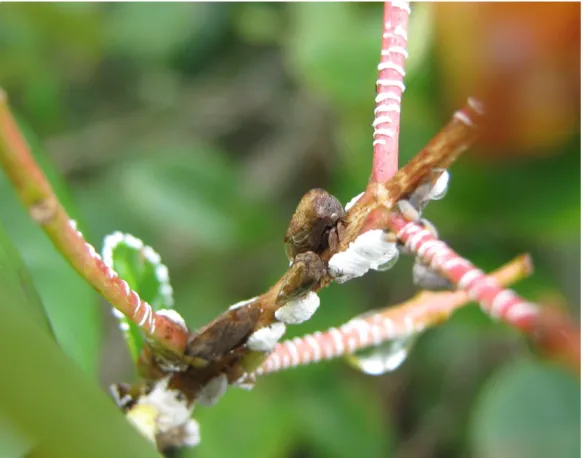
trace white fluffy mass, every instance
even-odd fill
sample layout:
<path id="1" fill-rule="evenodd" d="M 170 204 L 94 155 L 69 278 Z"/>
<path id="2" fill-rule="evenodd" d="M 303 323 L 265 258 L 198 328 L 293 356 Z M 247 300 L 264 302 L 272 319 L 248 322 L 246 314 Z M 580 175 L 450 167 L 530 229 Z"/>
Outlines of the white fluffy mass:
<path id="1" fill-rule="evenodd" d="M 448 187 L 449 179 L 449 175 L 448 171 L 444 170 L 443 172 L 436 181 L 429 193 L 428 198 L 430 200 L 439 200 L 443 198 L 446 194 Z"/>
<path id="2" fill-rule="evenodd" d="M 183 427 L 183 445 L 188 447 L 192 447 L 197 446 L 200 442 L 200 430 L 199 423 L 193 419 L 190 419 Z"/>
<path id="3" fill-rule="evenodd" d="M 305 295 L 289 301 L 275 312 L 275 318 L 286 324 L 298 324 L 306 321 L 311 318 L 318 308 L 320 303 L 320 300 L 318 296 L 315 292 L 310 291 Z"/>
<path id="4" fill-rule="evenodd" d="M 168 389 L 169 376 L 158 381 L 150 393 L 139 398 L 135 406 L 130 409 L 126 414 L 129 421 L 146 437 L 156 444 L 158 438 L 166 439 L 170 438 L 179 439 L 178 445 L 194 447 L 200 443 L 200 430 L 198 422 L 191 418 L 194 404 L 189 405 L 185 397 L 178 390 Z M 211 380 L 210 384 L 218 385 Z M 215 394 L 221 394 L 215 389 Z"/>
<path id="5" fill-rule="evenodd" d="M 281 337 L 284 335 L 286 328 L 285 324 L 280 322 L 275 322 L 267 326 L 262 328 L 254 332 L 248 339 L 246 345 L 251 351 L 271 352 Z"/>
<path id="6" fill-rule="evenodd" d="M 226 391 L 228 386 L 228 382 L 226 374 L 222 374 L 210 380 L 202 389 L 199 393 L 196 399 L 196 403 L 206 406 L 212 406 L 224 395 Z"/>
<path id="7" fill-rule="evenodd" d="M 156 430 L 163 433 L 170 431 L 172 429 L 180 427 L 189 421 L 192 413 L 193 407 L 188 405 L 182 394 L 176 390 L 172 390 L 168 388 L 169 376 L 157 382 L 150 393 L 139 398 L 137 405 L 150 406 L 157 412 L 156 423 Z"/>
<path id="8" fill-rule="evenodd" d="M 347 250 L 336 254 L 330 260 L 328 266 L 330 274 L 335 278 L 338 283 L 343 283 L 354 278 L 362 276 L 370 269 L 377 270 L 387 265 L 398 258 L 399 253 L 396 243 L 389 241 L 388 234 L 384 231 L 379 229 L 369 231 L 361 235 L 353 242 L 351 242 Z"/>
<path id="9" fill-rule="evenodd" d="M 156 312 L 158 315 L 163 316 L 167 318 L 171 321 L 181 326 L 185 329 L 187 329 L 187 327 L 185 321 L 181 315 L 176 311 L 172 309 L 161 309 Z"/>
<path id="10" fill-rule="evenodd" d="M 364 192 L 362 192 L 356 196 L 349 201 L 345 206 L 345 211 L 347 212 L 350 208 L 354 206 L 354 205 L 364 194 Z"/>

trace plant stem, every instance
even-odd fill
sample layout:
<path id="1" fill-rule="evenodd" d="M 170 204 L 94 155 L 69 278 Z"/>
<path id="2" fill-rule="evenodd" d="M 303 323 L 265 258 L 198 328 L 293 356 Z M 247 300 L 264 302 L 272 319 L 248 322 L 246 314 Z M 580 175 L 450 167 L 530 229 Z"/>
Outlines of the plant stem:
<path id="1" fill-rule="evenodd" d="M 423 291 L 404 303 L 393 305 L 364 317 L 356 317 L 339 327 L 293 339 L 280 343 L 256 372 L 257 376 L 293 367 L 353 354 L 357 351 L 387 341 L 407 336 L 440 324 L 447 320 L 455 311 L 472 301 L 467 291 L 459 290 L 454 292 L 435 292 Z M 519 281 L 531 273 L 532 266 L 528 254 L 518 257 L 504 266 L 491 273 L 489 277 L 504 285 Z"/>
<path id="2" fill-rule="evenodd" d="M 565 314 L 539 306 L 525 300 L 512 290 L 503 288 L 495 279 L 489 277 L 469 261 L 459 255 L 426 229 L 416 223 L 406 221 L 401 215 L 393 213 L 389 221 L 389 226 L 408 249 L 421 258 L 424 263 L 437 270 L 459 288 L 465 290 L 472 299 L 478 301 L 485 312 L 494 318 L 499 319 L 528 334 L 545 353 L 562 361 L 578 373 L 580 369 L 580 329 Z"/>
<path id="3" fill-rule="evenodd" d="M 398 169 L 398 140 L 400 124 L 400 114 L 401 98 L 405 88 L 403 81 L 405 73 L 404 65 L 407 54 L 406 48 L 407 42 L 408 20 L 410 12 L 409 2 L 395 1 L 393 2 L 385 2 L 384 13 L 381 58 L 378 67 L 379 75 L 376 83 L 377 89 L 376 105 L 374 116 L 373 166 L 370 181 L 380 183 L 385 182 L 395 174 Z"/>
<path id="4" fill-rule="evenodd" d="M 186 343 L 187 333 L 184 328 L 165 317 L 157 315 L 148 303 L 140 299 L 137 293 L 129 288 L 128 284 L 119 278 L 116 273 L 104 264 L 92 245 L 86 242 L 55 195 L 51 186 L 30 152 L 29 148 L 14 119 L 8 105 L 5 94 L 0 89 L 0 162 L 20 198 L 34 221 L 42 227 L 57 249 L 80 275 L 118 310 L 139 326 L 145 335 L 161 346 L 175 353 L 182 354 Z"/>

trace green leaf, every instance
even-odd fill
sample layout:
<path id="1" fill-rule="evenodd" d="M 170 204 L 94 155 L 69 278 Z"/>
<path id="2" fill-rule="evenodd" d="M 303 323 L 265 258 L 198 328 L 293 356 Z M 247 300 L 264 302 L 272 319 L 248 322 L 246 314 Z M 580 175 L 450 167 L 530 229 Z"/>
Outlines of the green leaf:
<path id="1" fill-rule="evenodd" d="M 0 217 L 4 222 L 6 231 L 17 248 L 30 272 L 33 281 L 40 296 L 58 343 L 71 358 L 89 374 L 96 374 L 98 368 L 101 333 L 101 318 L 97 300 L 98 296 L 86 282 L 79 276 L 54 247 L 45 233 L 30 218 L 3 174 L 0 174 L 0 193 L 3 197 L 0 207 Z M 39 148 L 35 136 L 25 127 L 23 131 L 36 159 L 47 176 L 61 202 L 73 218 L 76 212 L 67 195 L 63 184 L 52 166 Z"/>
<path id="2" fill-rule="evenodd" d="M 0 451 L 18 455 L 32 450 L 28 456 L 75 457 L 97 458 L 108 457 L 133 457 L 152 458 L 160 456 L 150 444 L 134 430 L 115 405 L 63 352 L 44 327 L 30 317 L 26 303 L 19 290 L 19 285 L 12 280 L 17 273 L 3 262 L 0 266 L 0 348 L 0 367 L 5 368 L 0 379 L 0 427 L 2 437 Z M 11 455 L 2 453 L 3 458 Z"/>
<path id="3" fill-rule="evenodd" d="M 102 257 L 106 265 L 113 269 L 142 299 L 150 304 L 155 311 L 173 307 L 172 288 L 170 284 L 167 266 L 161 263 L 161 256 L 151 248 L 132 235 L 115 232 L 105 238 Z M 114 310 L 114 315 L 120 320 L 120 326 L 134 360 L 138 360 L 143 344 L 143 338 L 139 327 L 119 312 Z"/>
<path id="4" fill-rule="evenodd" d="M 26 317 L 42 328 L 49 335 L 54 338 L 45 311 L 31 281 L 30 277 L 15 248 L 10 241 L 1 224 L 0 226 L 0 274 L 9 287 L 14 298 L 23 308 L 28 316 Z M 22 432 L 3 417 L 0 410 L 0 456 L 9 458 L 25 456 L 32 448 L 31 442 Z"/>
<path id="5" fill-rule="evenodd" d="M 33 446 L 30 439 L 23 434 L 18 428 L 0 414 L 0 455 L 4 458 L 19 458 L 27 455 L 31 450 Z"/>
<path id="6" fill-rule="evenodd" d="M 13 288 L 18 296 L 26 306 L 31 319 L 33 319 L 47 331 L 52 334 L 47 315 L 45 310 L 35 289 L 30 276 L 17 251 L 9 239 L 2 225 L 0 223 L 0 269 L 6 277 L 7 281 L 14 285 Z"/>
<path id="7" fill-rule="evenodd" d="M 571 376 L 554 367 L 532 361 L 519 361 L 502 368 L 486 385 L 475 409 L 472 424 L 472 439 L 476 457 L 481 458 L 507 457 L 520 458 L 573 458 L 579 456 L 580 444 L 580 398 L 579 383 Z"/>

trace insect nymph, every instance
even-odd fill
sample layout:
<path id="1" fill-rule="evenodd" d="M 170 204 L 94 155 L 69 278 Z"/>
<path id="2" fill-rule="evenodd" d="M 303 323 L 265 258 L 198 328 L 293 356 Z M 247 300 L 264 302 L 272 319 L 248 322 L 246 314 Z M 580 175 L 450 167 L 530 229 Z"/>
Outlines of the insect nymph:
<path id="1" fill-rule="evenodd" d="M 340 238 L 339 233 L 342 228 L 345 211 L 340 202 L 333 196 L 323 189 L 315 188 L 306 193 L 300 201 L 290 221 L 284 240 L 289 261 L 293 261 L 298 254 L 311 251 L 319 255 L 329 247 L 334 250 L 337 246 Z"/>

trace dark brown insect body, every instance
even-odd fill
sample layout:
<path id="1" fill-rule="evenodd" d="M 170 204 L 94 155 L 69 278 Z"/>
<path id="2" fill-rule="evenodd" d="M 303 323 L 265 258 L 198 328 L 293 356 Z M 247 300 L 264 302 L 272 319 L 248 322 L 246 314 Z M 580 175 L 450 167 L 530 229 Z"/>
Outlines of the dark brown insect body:
<path id="1" fill-rule="evenodd" d="M 335 248 L 339 239 L 337 227 L 345 215 L 344 208 L 336 198 L 323 189 L 317 188 L 311 190 L 302 197 L 290 221 L 284 240 L 288 257 L 292 261 L 298 254 L 311 251 L 319 255 L 325 251 L 328 247 Z"/>
<path id="2" fill-rule="evenodd" d="M 305 253 L 301 253 L 296 256 L 292 265 L 287 273 L 280 291 L 276 299 L 276 303 L 284 303 L 290 300 L 304 295 L 314 287 L 325 275 L 327 271 L 325 264 L 316 253 L 310 251 Z"/>
<path id="3" fill-rule="evenodd" d="M 185 354 L 191 357 L 200 358 L 205 361 L 209 362 L 225 354 L 243 343 L 249 336 L 252 332 L 259 318 L 260 312 L 259 308 L 245 305 L 228 311 L 196 333 L 191 334 L 187 346 Z"/>

